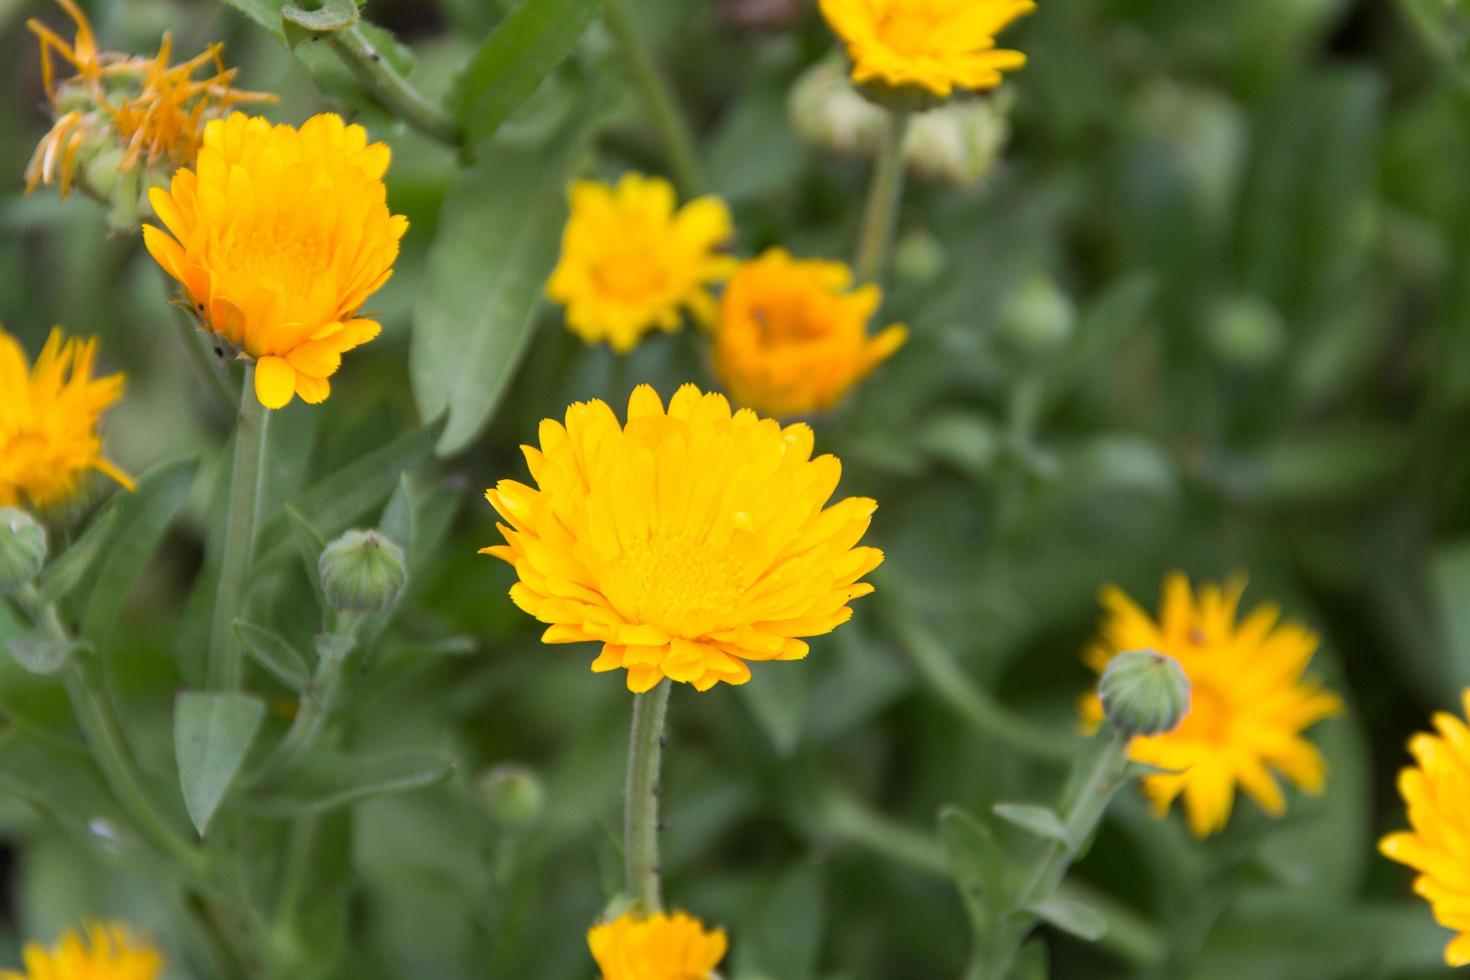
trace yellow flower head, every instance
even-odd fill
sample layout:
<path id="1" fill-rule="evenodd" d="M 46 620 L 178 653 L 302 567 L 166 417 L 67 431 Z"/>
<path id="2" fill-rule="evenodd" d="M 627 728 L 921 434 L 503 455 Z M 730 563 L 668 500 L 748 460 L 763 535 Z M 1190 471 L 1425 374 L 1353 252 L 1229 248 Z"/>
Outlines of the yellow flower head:
<path id="1" fill-rule="evenodd" d="M 840 262 L 795 259 L 782 249 L 774 249 L 740 266 L 726 288 L 715 332 L 715 367 L 722 382 L 736 402 L 775 416 L 792 416 L 830 409 L 856 384 L 906 342 L 907 329 L 901 325 L 890 326 L 871 338 L 867 326 L 881 303 L 882 292 L 875 284 L 853 289 L 851 268 Z"/>
<path id="2" fill-rule="evenodd" d="M 1277 606 L 1260 605 L 1237 624 L 1237 607 L 1246 583 L 1239 577 L 1224 585 L 1204 584 L 1195 595 L 1182 573 L 1166 577 L 1161 615 L 1157 622 L 1121 591 L 1110 586 L 1101 596 L 1107 611 L 1097 639 L 1084 658 L 1099 674 L 1116 653 L 1148 648 L 1175 658 L 1191 681 L 1191 706 L 1179 727 L 1165 734 L 1133 738 L 1128 749 L 1131 759 L 1178 772 L 1148 776 L 1143 784 L 1157 814 L 1162 816 L 1181 792 L 1191 832 L 1202 838 L 1225 827 L 1237 785 L 1275 817 L 1285 812 L 1285 800 L 1276 773 L 1308 792 L 1321 792 L 1327 768 L 1319 750 L 1300 734 L 1316 722 L 1341 711 L 1340 699 L 1303 674 L 1318 644 L 1317 637 L 1296 622 L 1280 622 Z M 1094 725 L 1102 720 L 1101 706 L 1094 693 L 1083 700 L 1083 717 Z"/>
<path id="3" fill-rule="evenodd" d="M 707 931 L 698 919 L 682 911 L 671 914 L 659 914 L 644 918 L 626 914 L 612 921 L 592 928 L 588 934 L 588 944 L 604 980 L 708 980 L 726 953 L 728 944 L 726 933 L 721 929 Z"/>
<path id="4" fill-rule="evenodd" d="M 53 331 L 31 369 L 22 348 L 13 337 L 0 328 L 0 507 L 24 504 L 43 509 L 74 495 L 83 476 L 96 469 L 131 490 L 132 480 L 102 456 L 98 425 L 101 414 L 123 396 L 124 379 L 121 374 L 92 378 L 97 354 L 97 339 L 65 339 L 59 327 Z"/>
<path id="5" fill-rule="evenodd" d="M 673 185 L 660 178 L 627 173 L 615 187 L 593 182 L 576 182 L 570 189 L 571 215 L 564 233 L 560 260 L 547 285 L 548 297 L 565 307 L 567 325 L 588 344 L 606 340 L 619 354 L 631 350 L 652 329 L 678 330 L 685 310 L 706 321 L 715 309 L 709 287 L 727 277 L 734 261 L 716 250 L 734 234 L 729 208 L 717 197 L 703 197 L 678 208 Z"/>
<path id="6" fill-rule="evenodd" d="M 1407 744 L 1416 764 L 1400 771 L 1398 784 L 1412 830 L 1389 834 L 1380 841 L 1379 849 L 1386 857 L 1419 871 L 1413 890 L 1430 903 L 1435 921 L 1459 934 L 1445 948 L 1445 961 L 1452 967 L 1470 965 L 1470 855 L 1464 843 L 1470 839 L 1470 726 L 1450 713 L 1441 712 L 1432 717 L 1437 734 L 1418 733 Z M 1462 692 L 1462 709 L 1470 717 L 1470 688 Z"/>
<path id="7" fill-rule="evenodd" d="M 877 505 L 871 499 L 847 498 L 826 507 L 839 481 L 842 465 L 830 454 L 812 459 L 814 435 L 807 425 L 782 426 L 747 409 L 732 413 L 726 399 L 685 384 L 665 409 L 658 395 L 647 385 L 634 389 L 625 427 L 602 400 L 570 406 L 563 425 L 548 419 L 540 424 L 540 448 L 523 447 L 536 488 L 506 479 L 486 496 L 510 526 L 499 525 L 507 544 L 483 550 L 514 565 L 519 578 L 510 595 L 518 606 L 548 626 L 543 643 L 601 642 L 603 649 L 591 668 L 598 672 L 626 669 L 629 690 L 646 692 L 666 677 L 706 691 L 720 681 L 741 685 L 751 677 L 746 661 L 797 660 L 808 655 L 807 637 L 828 633 L 852 616 L 848 602 L 873 590 L 859 579 L 882 563 L 880 550 L 857 546 Z"/>
<path id="8" fill-rule="evenodd" d="M 996 87 L 1002 80 L 1002 72 L 1022 67 L 1027 59 L 1021 52 L 996 48 L 995 35 L 1014 20 L 1036 9 L 1032 0 L 821 0 L 821 8 L 830 25 L 843 41 L 853 66 L 852 79 L 859 85 L 875 84 L 890 89 L 919 91 L 946 100 L 957 90 L 980 90 Z"/>
<path id="9" fill-rule="evenodd" d="M 381 329 L 376 322 L 357 316 L 362 304 L 388 280 L 408 221 L 389 212 L 383 178 L 391 157 L 387 145 L 369 142 L 365 130 L 332 114 L 315 115 L 299 129 L 236 113 L 206 125 L 196 167 L 178 170 L 169 189 L 155 188 L 149 199 L 166 229 L 144 226 L 147 249 L 169 275 L 180 282 L 191 307 L 204 325 L 232 348 L 255 362 L 255 391 L 263 406 L 282 408 L 296 395 L 312 405 L 325 401 L 343 353 L 375 338 Z"/>
<path id="10" fill-rule="evenodd" d="M 27 943 L 23 951 L 24 971 L 0 970 L 0 980 L 154 980 L 162 971 L 163 959 L 157 950 L 137 941 L 122 925 L 98 923 L 87 926 L 85 938 L 69 928 L 54 946 L 48 948 L 36 942 Z"/>
<path id="11" fill-rule="evenodd" d="M 90 23 L 72 0 L 56 0 L 75 23 L 75 37 L 70 44 L 36 18 L 27 23 L 40 42 L 44 86 L 56 117 L 53 127 L 39 145 L 26 171 L 27 189 L 59 181 L 63 197 L 70 191 L 80 158 L 109 144 L 120 151 L 115 168 L 119 173 L 160 164 L 170 169 L 192 163 L 199 148 L 202 125 L 240 103 L 273 101 L 275 96 L 232 89 L 235 70 L 224 68 L 221 44 L 215 44 L 193 59 L 171 66 L 171 37 L 165 33 L 156 56 L 149 58 L 99 51 Z M 56 58 L 72 67 L 72 76 L 57 80 Z"/>

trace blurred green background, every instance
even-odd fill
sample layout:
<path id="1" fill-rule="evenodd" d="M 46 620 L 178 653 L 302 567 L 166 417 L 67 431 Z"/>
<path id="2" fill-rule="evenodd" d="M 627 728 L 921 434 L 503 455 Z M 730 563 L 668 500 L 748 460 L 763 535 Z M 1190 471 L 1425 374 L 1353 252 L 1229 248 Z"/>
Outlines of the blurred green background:
<path id="1" fill-rule="evenodd" d="M 1444 933 L 1373 843 L 1404 820 L 1393 785 L 1406 737 L 1470 681 L 1470 63 L 1470 7 L 1446 0 L 1047 0 L 1005 38 L 1031 59 L 1004 89 L 1013 133 L 1000 161 L 972 188 L 916 180 L 901 222 L 897 269 L 883 317 L 911 324 L 913 340 L 836 415 L 817 421 L 818 446 L 844 459 L 844 491 L 881 501 L 871 539 L 889 552 L 876 595 L 803 663 L 760 667 L 746 689 L 676 690 L 665 787 L 669 900 L 731 930 L 733 980 L 856 980 L 958 976 L 968 952 L 968 931 L 934 827 L 939 807 L 1051 798 L 1064 770 L 984 732 L 998 702 L 1052 735 L 1072 731 L 1099 587 L 1113 581 L 1152 607 L 1164 571 L 1252 576 L 1245 602 L 1275 601 L 1322 633 L 1316 667 L 1351 707 L 1313 732 L 1333 765 L 1324 798 L 1296 798 L 1279 825 L 1242 800 L 1227 834 L 1199 846 L 1175 818 L 1157 823 L 1126 790 L 1074 879 L 1115 915 L 1113 936 L 1097 948 L 1052 934 L 1053 976 L 1314 980 L 1438 976 Z M 577 343 L 548 308 L 492 426 L 466 449 L 414 471 L 414 581 L 406 610 L 353 691 L 354 743 L 450 753 L 457 773 L 447 785 L 340 810 L 329 825 L 337 886 L 351 891 L 348 922 L 325 926 L 350 978 L 591 977 L 582 935 L 613 886 L 629 700 L 617 679 L 589 674 L 589 650 L 540 647 L 537 627 L 508 602 L 509 569 L 474 552 L 497 539 L 483 487 L 525 473 L 516 446 L 574 399 L 625 400 L 634 383 L 713 385 L 700 336 L 655 336 L 625 360 Z M 0 0 L 0 319 L 34 354 L 52 323 L 103 338 L 104 364 L 129 374 L 128 398 L 107 417 L 109 455 L 134 473 L 179 456 L 203 456 L 184 514 L 130 596 L 105 655 L 147 762 L 170 769 L 170 700 L 198 660 L 189 600 L 213 527 L 207 516 L 228 423 L 185 357 L 165 282 L 135 236 L 107 234 L 103 209 L 81 195 L 23 194 L 22 169 L 48 123 L 31 15 L 70 35 L 60 9 L 39 0 Z M 294 123 L 325 107 L 352 112 L 394 148 L 391 203 L 413 223 L 393 281 L 373 302 L 385 334 L 348 358 L 325 408 L 290 407 L 273 425 L 271 494 L 278 502 L 419 422 L 408 374 L 409 340 L 457 159 L 357 101 L 347 80 L 318 64 L 314 73 L 268 33 L 222 3 L 108 0 L 87 5 L 106 48 L 151 54 L 166 29 L 184 54 L 220 38 L 242 87 L 282 93 L 270 116 Z M 833 47 L 814 5 L 794 0 L 642 0 L 636 13 L 693 113 L 711 186 L 734 206 L 745 254 L 777 243 L 808 256 L 848 254 L 868 164 L 798 143 L 786 107 L 795 81 Z M 177 911 L 149 875 L 107 853 L 63 800 L 36 808 L 7 793 L 1 810 L 4 946 L 90 915 L 121 915 L 167 944 L 179 977 L 191 975 Z M 497 139 L 522 153 L 549 153 L 575 92 L 595 88 L 611 103 L 588 172 L 658 171 L 662 156 L 604 32 L 597 26 Z M 369 1 L 364 12 L 414 50 L 417 82 L 439 92 L 503 12 L 495 0 Z M 533 827 L 510 834 L 487 820 L 473 787 L 484 768 L 513 760 L 545 780 L 546 808 Z M 0 706 L 12 720 L 65 732 L 70 723 L 57 690 L 0 664 Z M 295 567 L 270 587 L 272 617 L 306 633 L 312 613 Z M 374 524 L 387 491 L 341 518 Z M 483 275 L 467 252 L 454 270 Z"/>

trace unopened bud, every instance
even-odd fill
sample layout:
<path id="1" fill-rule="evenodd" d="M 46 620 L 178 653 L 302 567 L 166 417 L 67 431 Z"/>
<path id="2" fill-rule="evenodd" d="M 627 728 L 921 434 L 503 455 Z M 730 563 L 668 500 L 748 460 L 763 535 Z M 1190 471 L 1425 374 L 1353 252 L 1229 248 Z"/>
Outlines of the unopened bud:
<path id="1" fill-rule="evenodd" d="M 1048 275 L 1036 275 L 1012 292 L 1003 305 L 1001 312 L 1001 327 L 1004 338 L 1011 347 L 1023 355 L 1033 357 L 1048 354 L 1063 345 L 1072 335 L 1076 319 L 1076 310 L 1071 300 Z"/>
<path id="2" fill-rule="evenodd" d="M 404 554 L 396 544 L 377 531 L 352 530 L 346 533 L 326 547 L 319 561 L 319 572 L 323 591 L 328 602 L 334 609 L 345 612 L 371 613 L 388 607 L 397 601 L 407 582 L 408 574 Z"/>
<path id="3" fill-rule="evenodd" d="M 26 511 L 4 506 L 0 511 L 0 593 L 11 592 L 31 583 L 44 567 L 47 556 L 47 541 L 44 527 Z"/>
<path id="4" fill-rule="evenodd" d="M 1128 736 L 1163 734 L 1176 728 L 1188 712 L 1190 701 L 1190 682 L 1177 661 L 1166 655 L 1147 649 L 1120 653 L 1106 666 L 1098 685 L 1098 692 L 1106 718 L 1115 729 Z"/>
<path id="5" fill-rule="evenodd" d="M 1222 361 L 1234 366 L 1249 369 L 1262 369 L 1274 363 L 1284 351 L 1287 343 L 1286 327 L 1279 313 L 1267 301 L 1251 296 L 1238 296 L 1220 302 L 1213 311 L 1208 330 L 1211 346 Z"/>
<path id="6" fill-rule="evenodd" d="M 478 780 L 477 789 L 482 804 L 494 823 L 505 829 L 520 829 L 534 823 L 543 811 L 545 793 L 541 781 L 533 771 L 518 764 L 502 764 L 485 771 Z"/>

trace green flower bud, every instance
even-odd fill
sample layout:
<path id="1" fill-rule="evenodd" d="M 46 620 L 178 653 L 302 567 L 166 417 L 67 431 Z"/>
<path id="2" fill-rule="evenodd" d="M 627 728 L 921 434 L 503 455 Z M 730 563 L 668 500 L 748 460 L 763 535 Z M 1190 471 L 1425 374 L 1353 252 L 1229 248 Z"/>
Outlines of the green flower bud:
<path id="1" fill-rule="evenodd" d="M 1146 649 L 1120 653 L 1108 664 L 1098 684 L 1098 692 L 1107 721 L 1126 736 L 1163 734 L 1176 728 L 1187 713 L 1190 702 L 1190 682 L 1176 660 L 1158 652 Z"/>
<path id="2" fill-rule="evenodd" d="M 396 544 L 376 531 L 353 530 L 346 533 L 326 547 L 319 561 L 321 584 L 328 603 L 337 611 L 369 613 L 389 607 L 399 598 L 407 582 L 408 574 L 404 554 Z"/>
<path id="3" fill-rule="evenodd" d="M 1075 330 L 1076 310 L 1071 300 L 1050 277 L 1038 274 L 1013 291 L 1005 301 L 1001 311 L 1001 335 L 1011 347 L 1024 356 L 1037 357 L 1050 353 L 1065 344 Z"/>
<path id="4" fill-rule="evenodd" d="M 0 511 L 0 593 L 12 592 L 30 583 L 44 567 L 48 552 L 45 528 L 26 511 L 4 506 Z"/>
<path id="5" fill-rule="evenodd" d="M 535 822 L 543 811 L 545 794 L 541 781 L 531 769 L 515 764 L 503 764 L 484 771 L 478 780 L 477 789 L 481 803 L 493 822 L 504 829 L 521 829 Z"/>
<path id="6" fill-rule="evenodd" d="M 1287 340 L 1286 327 L 1279 313 L 1268 302 L 1252 296 L 1239 296 L 1222 301 L 1215 308 L 1208 324 L 1208 335 L 1214 352 L 1227 364 L 1247 369 L 1263 369 L 1276 362 L 1285 351 Z"/>

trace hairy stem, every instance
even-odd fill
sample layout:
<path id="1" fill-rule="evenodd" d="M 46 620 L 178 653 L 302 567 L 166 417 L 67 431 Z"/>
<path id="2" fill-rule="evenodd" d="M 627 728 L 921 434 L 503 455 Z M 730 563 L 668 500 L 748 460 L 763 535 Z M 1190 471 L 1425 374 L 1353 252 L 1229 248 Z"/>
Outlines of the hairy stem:
<path id="1" fill-rule="evenodd" d="M 671 682 L 665 679 L 654 690 L 635 696 L 628 760 L 625 809 L 624 844 L 627 892 L 637 907 L 645 914 L 658 912 L 662 909 L 658 844 L 659 822 L 660 768 L 665 725 Z"/>
<path id="2" fill-rule="evenodd" d="M 691 128 L 668 80 L 647 48 L 638 37 L 630 21 L 624 0 L 605 0 L 605 20 L 618 45 L 623 58 L 667 153 L 671 171 L 680 190 L 686 197 L 700 193 L 703 181 Z"/>
<path id="3" fill-rule="evenodd" d="M 464 134 L 457 120 L 440 105 L 423 94 L 392 66 L 363 33 L 359 24 L 325 35 L 333 49 L 364 85 L 369 88 L 383 105 L 410 126 L 429 137 L 453 147 L 461 147 L 464 141 Z"/>
<path id="4" fill-rule="evenodd" d="M 900 110 L 889 110 L 883 141 L 870 186 L 868 199 L 861 229 L 856 263 L 857 275 L 860 282 L 881 284 L 886 274 L 904 188 L 905 174 L 904 148 L 911 118 L 908 113 Z"/>

